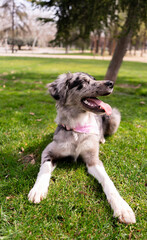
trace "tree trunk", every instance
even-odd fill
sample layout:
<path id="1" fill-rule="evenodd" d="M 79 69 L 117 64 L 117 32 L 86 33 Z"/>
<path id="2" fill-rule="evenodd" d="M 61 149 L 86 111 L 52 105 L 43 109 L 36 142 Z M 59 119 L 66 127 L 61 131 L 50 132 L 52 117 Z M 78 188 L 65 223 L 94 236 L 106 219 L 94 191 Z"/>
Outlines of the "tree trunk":
<path id="1" fill-rule="evenodd" d="M 102 56 L 104 56 L 107 44 L 107 36 L 105 32 L 104 42 L 103 45 L 103 49 Z"/>
<path id="2" fill-rule="evenodd" d="M 98 54 L 99 48 L 99 39 L 97 39 L 96 42 L 96 51 L 95 49 L 96 54 Z"/>
<path id="3" fill-rule="evenodd" d="M 33 51 L 36 45 L 37 40 L 39 35 L 38 35 L 34 38 L 32 46 L 32 49 Z"/>
<path id="4" fill-rule="evenodd" d="M 68 54 L 68 45 L 66 45 L 65 50 L 65 54 Z"/>
<path id="5" fill-rule="evenodd" d="M 128 11 L 128 14 L 124 25 L 116 46 L 112 59 L 110 63 L 106 74 L 104 79 L 107 80 L 111 80 L 115 82 L 118 74 L 119 69 L 121 65 L 127 49 L 128 43 L 130 42 L 132 35 L 135 30 L 134 25 L 134 23 L 136 19 L 136 14 L 137 8 L 135 8 L 137 6 L 133 6 L 135 7 L 133 8 L 132 9 L 132 5 Z"/>
<path id="6" fill-rule="evenodd" d="M 4 45 L 5 47 L 5 51 L 7 54 L 8 48 L 8 34 L 6 33 Z"/>
<path id="7" fill-rule="evenodd" d="M 132 33 L 131 35 L 131 31 L 129 34 L 120 38 L 117 43 L 113 56 L 108 68 L 107 72 L 105 76 L 105 80 L 110 80 L 115 82 L 117 77 L 118 72 L 123 60 L 123 58 L 126 52 L 128 44 L 130 40 Z"/>
<path id="8" fill-rule="evenodd" d="M 98 37 L 96 43 L 96 54 L 100 53 L 99 52 L 100 38 L 101 33 L 99 31 L 97 35 L 98 35 Z"/>
<path id="9" fill-rule="evenodd" d="M 108 52 L 111 57 L 112 53 L 111 55 L 112 52 L 112 39 L 110 35 L 108 45 Z"/>
<path id="10" fill-rule="evenodd" d="M 94 42 L 93 51 L 93 55 L 97 54 L 96 53 L 96 50 L 97 38 L 95 34 L 94 37 Z"/>
<path id="11" fill-rule="evenodd" d="M 12 18 L 12 53 L 14 53 L 14 23 L 15 25 L 14 20 L 14 13 L 15 7 L 14 0 L 12 2 L 12 14 L 11 12 Z"/>

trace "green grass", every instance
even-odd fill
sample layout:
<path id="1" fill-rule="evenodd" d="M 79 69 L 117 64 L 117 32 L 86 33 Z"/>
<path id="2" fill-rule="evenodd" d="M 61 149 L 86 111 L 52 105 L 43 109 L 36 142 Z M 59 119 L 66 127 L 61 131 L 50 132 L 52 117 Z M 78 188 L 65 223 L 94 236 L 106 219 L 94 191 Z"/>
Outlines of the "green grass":
<path id="1" fill-rule="evenodd" d="M 108 138 L 105 144 L 100 147 L 100 158 L 104 163 L 106 170 L 121 194 L 135 211 L 137 223 L 133 225 L 127 225 L 119 223 L 118 220 L 113 218 L 113 214 L 100 185 L 92 176 L 88 175 L 85 165 L 81 162 L 77 163 L 70 162 L 61 164 L 54 171 L 51 179 L 49 191 L 47 198 L 38 205 L 31 204 L 27 199 L 27 195 L 34 183 L 39 169 L 41 152 L 52 139 L 56 125 L 54 121 L 56 115 L 55 104 L 54 100 L 46 94 L 45 84 L 56 79 L 59 74 L 70 71 L 73 72 L 80 71 L 87 72 L 98 79 L 103 79 L 105 73 L 108 66 L 109 62 L 105 61 L 86 60 L 26 58 L 0 57 L 0 158 L 0 168 L 1 188 L 0 192 L 1 206 L 1 218 L 0 239 L 79 239 L 109 239 L 147 239 L 146 232 L 145 197 L 146 150 L 147 142 L 147 138 L 146 134 L 147 124 L 146 118 L 147 114 L 147 65 L 142 63 L 137 63 L 127 62 L 123 63 L 113 94 L 102 98 L 111 105 L 116 107 L 121 111 L 122 119 L 119 129 L 116 134 Z M 37 162 L 34 166 L 26 161 L 33 158 Z"/>

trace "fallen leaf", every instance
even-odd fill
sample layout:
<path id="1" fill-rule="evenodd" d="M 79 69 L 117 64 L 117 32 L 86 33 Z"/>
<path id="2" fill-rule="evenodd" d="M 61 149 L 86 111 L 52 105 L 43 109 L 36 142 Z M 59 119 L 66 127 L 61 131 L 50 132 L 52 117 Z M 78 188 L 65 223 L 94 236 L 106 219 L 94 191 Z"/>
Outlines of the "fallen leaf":
<path id="1" fill-rule="evenodd" d="M 24 148 L 22 146 L 21 148 L 21 152 L 24 152 Z"/>
<path id="2" fill-rule="evenodd" d="M 15 197 L 13 196 L 8 196 L 7 195 L 6 200 L 9 200 Z"/>
<path id="3" fill-rule="evenodd" d="M 138 128 L 144 127 L 141 125 L 136 125 L 137 129 Z"/>
<path id="4" fill-rule="evenodd" d="M 32 159 L 30 162 L 31 165 L 34 165 L 35 163 L 35 159 Z"/>
<path id="5" fill-rule="evenodd" d="M 79 194 L 88 195 L 88 194 L 82 191 L 80 191 Z"/>
<path id="6" fill-rule="evenodd" d="M 22 146 L 21 149 L 19 152 L 19 154 L 22 154 L 24 152 L 24 148 Z"/>
<path id="7" fill-rule="evenodd" d="M 13 210 L 14 210 L 14 207 L 11 207 L 8 209 Z"/>
<path id="8" fill-rule="evenodd" d="M 43 120 L 41 119 L 36 119 L 36 121 L 40 122 L 41 121 Z"/>
<path id="9" fill-rule="evenodd" d="M 35 115 L 36 114 L 32 112 L 28 113 L 31 115 Z"/>
<path id="10" fill-rule="evenodd" d="M 44 82 L 40 81 L 35 81 L 35 83 L 42 84 Z"/>

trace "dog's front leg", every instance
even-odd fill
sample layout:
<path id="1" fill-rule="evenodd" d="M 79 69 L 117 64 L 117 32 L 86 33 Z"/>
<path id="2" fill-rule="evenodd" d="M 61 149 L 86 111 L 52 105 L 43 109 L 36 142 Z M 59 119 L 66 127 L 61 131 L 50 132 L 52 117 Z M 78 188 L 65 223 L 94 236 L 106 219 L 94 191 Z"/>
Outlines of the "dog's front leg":
<path id="1" fill-rule="evenodd" d="M 28 195 L 29 202 L 30 201 L 36 203 L 38 203 L 46 197 L 48 191 L 49 183 L 51 175 L 51 173 L 54 169 L 55 168 L 52 164 L 51 161 L 47 161 L 41 165 L 36 181 L 33 187 L 30 191 Z"/>
<path id="2" fill-rule="evenodd" d="M 122 197 L 121 197 L 113 183 L 107 174 L 102 164 L 94 164 L 96 165 L 88 166 L 87 164 L 88 172 L 96 178 L 101 184 L 106 195 L 107 199 L 111 206 L 114 212 L 114 217 L 118 217 L 120 221 L 128 224 L 130 223 L 134 223 L 136 222 L 135 215 L 131 208 Z"/>
<path id="3" fill-rule="evenodd" d="M 51 176 L 52 171 L 54 170 L 56 166 L 52 164 L 52 157 L 50 156 L 53 144 L 53 142 L 48 145 L 47 146 L 42 153 L 41 160 L 41 166 L 35 183 L 33 187 L 30 191 L 28 195 L 29 202 L 30 201 L 36 203 L 38 203 L 45 198 L 48 192 L 49 183 Z"/>
<path id="4" fill-rule="evenodd" d="M 52 171 L 54 170 L 55 166 L 54 167 L 51 160 L 53 159 L 50 157 L 50 153 L 53 143 L 53 142 L 46 147 L 42 153 L 41 160 L 41 166 L 35 183 L 33 187 L 30 191 L 28 195 L 29 202 L 30 201 L 36 203 L 38 203 L 43 199 L 46 197 L 48 191 L 49 183 L 51 176 Z"/>

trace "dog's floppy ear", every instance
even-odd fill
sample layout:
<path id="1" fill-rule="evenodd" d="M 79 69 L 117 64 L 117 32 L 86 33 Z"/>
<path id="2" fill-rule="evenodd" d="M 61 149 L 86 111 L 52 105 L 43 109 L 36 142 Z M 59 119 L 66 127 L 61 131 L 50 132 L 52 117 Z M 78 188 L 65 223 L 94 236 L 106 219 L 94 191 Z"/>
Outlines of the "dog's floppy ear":
<path id="1" fill-rule="evenodd" d="M 68 91 L 68 87 L 67 80 L 69 79 L 69 75 L 72 75 L 69 73 L 67 74 L 63 74 L 58 77 L 55 81 L 47 85 L 48 89 L 49 92 L 52 97 L 57 101 L 61 100 L 60 101 L 60 103 L 63 104 L 66 102 L 67 93 Z"/>
<path id="2" fill-rule="evenodd" d="M 56 81 L 55 82 L 47 84 L 47 87 L 50 94 L 55 100 L 59 100 L 60 99 L 60 95 L 58 89 L 58 85 Z"/>

